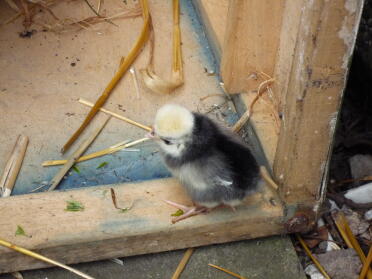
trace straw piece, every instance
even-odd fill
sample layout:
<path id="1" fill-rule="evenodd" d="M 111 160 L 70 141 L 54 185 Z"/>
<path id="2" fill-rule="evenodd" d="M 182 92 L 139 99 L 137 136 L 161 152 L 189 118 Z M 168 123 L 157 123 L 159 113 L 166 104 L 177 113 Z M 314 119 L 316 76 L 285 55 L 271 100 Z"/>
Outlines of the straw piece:
<path id="1" fill-rule="evenodd" d="M 19 12 L 19 9 L 17 5 L 11 0 L 5 0 L 6 3 L 7 1 L 7 3 L 14 11 Z"/>
<path id="2" fill-rule="evenodd" d="M 338 230 L 345 242 L 348 248 L 353 248 L 353 246 L 350 241 L 346 233 L 343 225 L 342 222 L 338 216 L 335 216 L 334 220 L 335 222 L 335 224 Z"/>
<path id="3" fill-rule="evenodd" d="M 238 274 L 228 270 L 219 266 L 212 264 L 207 264 L 210 266 L 222 271 L 235 277 L 241 279 L 247 279 L 247 278 L 242 276 Z"/>
<path id="4" fill-rule="evenodd" d="M 2 239 L 0 239 L 0 245 L 16 251 L 18 252 L 37 259 L 48 263 L 54 265 L 58 266 L 78 275 L 82 277 L 83 278 L 90 279 L 94 279 L 94 277 L 92 277 L 80 271 L 61 263 L 46 257 L 39 254 L 26 249 L 15 245 Z"/>
<path id="5" fill-rule="evenodd" d="M 180 15 L 179 6 L 179 0 L 173 0 L 173 38 L 172 61 L 172 72 L 171 79 L 168 81 L 164 80 L 157 75 L 154 70 L 154 32 L 152 24 L 150 24 L 151 35 L 150 38 L 150 52 L 149 61 L 146 69 L 140 70 L 145 84 L 148 88 L 155 92 L 162 94 L 169 94 L 184 83 L 183 76 L 183 67 L 181 47 Z"/>
<path id="6" fill-rule="evenodd" d="M 114 147 L 112 147 L 102 150 L 86 155 L 83 156 L 78 159 L 77 159 L 76 163 L 88 160 L 106 155 L 114 153 L 121 150 L 138 144 L 146 141 L 150 139 L 148 138 L 143 138 L 138 140 L 137 140 L 126 144 Z M 67 160 L 54 160 L 50 161 L 44 161 L 42 164 L 43 167 L 50 166 L 62 165 L 67 163 Z"/>
<path id="7" fill-rule="evenodd" d="M 274 82 L 274 79 L 272 78 L 269 79 L 264 81 L 259 85 L 256 96 L 255 97 L 247 110 L 241 117 L 238 121 L 233 127 L 232 130 L 237 133 L 237 131 L 238 133 L 241 129 L 250 118 L 253 112 L 253 107 L 254 105 L 261 96 L 265 90 L 260 90 L 265 86 L 266 89 L 268 87 L 270 83 Z"/>
<path id="8" fill-rule="evenodd" d="M 84 0 L 85 2 L 88 6 L 93 12 L 97 17 L 102 18 L 102 17 L 99 13 L 99 12 L 100 4 L 98 9 L 97 7 L 97 12 L 94 8 L 89 2 L 88 0 Z M 120 27 L 114 23 L 110 20 L 106 18 L 104 18 L 105 21 L 117 27 Z"/>
<path id="9" fill-rule="evenodd" d="M 310 250 L 307 246 L 306 244 L 299 234 L 296 234 L 296 237 L 299 241 L 301 245 L 305 251 L 306 253 L 311 259 L 318 269 L 323 275 L 326 279 L 330 279 L 330 278 L 324 269 L 319 262 L 312 254 Z"/>
<path id="10" fill-rule="evenodd" d="M 147 0 L 141 0 L 141 6 L 142 6 L 144 22 L 140 35 L 135 44 L 127 56 L 117 72 L 105 89 L 101 96 L 98 99 L 84 121 L 75 133 L 71 137 L 63 147 L 60 151 L 63 153 L 71 146 L 88 125 L 93 118 L 106 101 L 122 77 L 126 72 L 139 54 L 142 48 L 147 41 L 149 36 L 149 28 L 151 21 L 151 17 L 149 13 L 148 4 Z"/>
<path id="11" fill-rule="evenodd" d="M 372 246 L 370 246 L 369 252 L 367 257 L 360 274 L 359 279 L 364 279 L 366 275 L 368 270 L 369 270 L 372 260 Z"/>
<path id="12" fill-rule="evenodd" d="M 51 191 L 55 189 L 68 171 L 76 162 L 78 159 L 85 151 L 95 139 L 101 131 L 105 126 L 111 117 L 111 116 L 105 119 L 102 125 L 93 132 L 79 147 L 72 155 L 67 161 L 61 169 L 54 177 L 51 181 L 51 185 L 48 191 Z"/>
<path id="13" fill-rule="evenodd" d="M 130 70 L 130 72 L 132 76 L 135 87 L 137 99 L 141 98 L 140 97 L 140 93 L 138 81 L 137 72 L 135 67 L 131 67 Z"/>
<path id="14" fill-rule="evenodd" d="M 194 248 L 188 248 L 185 253 L 178 266 L 177 266 L 176 270 L 173 275 L 171 279 L 178 279 L 180 276 L 186 265 L 194 251 Z"/>
<path id="15" fill-rule="evenodd" d="M 274 190 L 278 190 L 279 186 L 274 182 L 265 166 L 260 166 L 260 173 L 262 177 Z"/>
<path id="16" fill-rule="evenodd" d="M 130 119 L 108 110 L 104 108 L 100 108 L 99 110 L 110 115 L 114 117 L 122 120 L 126 122 L 141 128 L 148 131 L 151 131 L 151 128 L 145 125 L 139 123 Z M 94 106 L 94 104 L 88 101 L 81 98 L 78 101 L 82 104 L 92 107 Z"/>
<path id="17" fill-rule="evenodd" d="M 352 232 L 342 211 L 339 211 L 336 216 L 335 221 L 337 227 L 348 246 L 350 248 L 354 248 L 360 258 L 362 263 L 365 264 L 366 262 L 366 257 L 359 244 Z M 369 268 L 367 272 L 367 277 L 368 279 L 372 279 L 372 272 Z"/>
<path id="18" fill-rule="evenodd" d="M 28 143 L 28 137 L 23 135 L 19 135 L 9 158 L 7 162 L 2 176 L 0 180 L 0 197 L 9 197 L 12 191 L 23 161 Z"/>

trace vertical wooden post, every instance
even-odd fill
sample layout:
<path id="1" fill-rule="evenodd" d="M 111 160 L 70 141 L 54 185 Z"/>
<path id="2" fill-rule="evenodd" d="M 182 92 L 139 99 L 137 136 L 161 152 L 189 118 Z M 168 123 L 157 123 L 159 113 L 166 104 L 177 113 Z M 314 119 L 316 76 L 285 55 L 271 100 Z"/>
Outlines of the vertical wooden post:
<path id="1" fill-rule="evenodd" d="M 300 6 L 296 4 L 286 11 L 292 13 L 282 16 L 286 21 L 283 26 L 291 27 L 292 34 L 295 39 L 293 58 L 287 62 L 291 64 L 285 70 L 276 72 L 282 78 L 278 88 L 281 93 L 281 106 L 283 110 L 283 115 L 277 150 L 274 162 L 274 172 L 281 187 L 281 195 L 287 204 L 301 204 L 316 205 L 316 201 L 320 200 L 322 189 L 321 184 L 325 171 L 344 88 L 350 59 L 353 49 L 363 5 L 363 0 L 315 0 L 311 1 L 303 0 Z M 294 4 L 292 0 L 287 0 L 290 5 Z"/>
<path id="2" fill-rule="evenodd" d="M 238 93 L 256 90 L 259 84 L 267 78 L 259 73 L 263 72 L 271 76 L 273 75 L 279 41 L 280 31 L 284 4 L 284 0 L 230 0 L 227 20 L 226 35 L 222 49 L 221 74 L 226 90 L 230 93 Z"/>

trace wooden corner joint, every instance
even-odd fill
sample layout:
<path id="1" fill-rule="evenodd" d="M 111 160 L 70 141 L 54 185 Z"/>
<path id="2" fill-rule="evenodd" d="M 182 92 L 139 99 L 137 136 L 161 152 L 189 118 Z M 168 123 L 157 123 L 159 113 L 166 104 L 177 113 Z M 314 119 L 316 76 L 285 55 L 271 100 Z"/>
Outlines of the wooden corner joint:
<path id="1" fill-rule="evenodd" d="M 308 232 L 315 226 L 316 222 L 316 216 L 315 212 L 311 209 L 302 209 L 304 210 L 299 210 L 295 212 L 295 214 L 284 223 L 285 231 L 288 233 L 304 233 Z"/>

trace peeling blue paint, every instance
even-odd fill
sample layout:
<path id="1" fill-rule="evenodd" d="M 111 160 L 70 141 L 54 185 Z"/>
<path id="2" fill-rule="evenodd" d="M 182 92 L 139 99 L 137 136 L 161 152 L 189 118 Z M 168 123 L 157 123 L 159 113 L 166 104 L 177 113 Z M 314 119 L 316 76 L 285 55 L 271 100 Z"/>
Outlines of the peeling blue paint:
<path id="1" fill-rule="evenodd" d="M 183 14 L 188 16 L 181 17 L 186 20 L 187 20 L 189 24 L 192 28 L 194 32 L 193 32 L 199 44 L 200 53 L 202 54 L 201 56 L 204 60 L 206 68 L 210 71 L 214 71 L 215 73 L 219 73 L 219 68 L 208 40 L 203 26 L 201 22 L 198 14 L 191 0 L 180 1 L 181 4 L 180 9 Z"/>

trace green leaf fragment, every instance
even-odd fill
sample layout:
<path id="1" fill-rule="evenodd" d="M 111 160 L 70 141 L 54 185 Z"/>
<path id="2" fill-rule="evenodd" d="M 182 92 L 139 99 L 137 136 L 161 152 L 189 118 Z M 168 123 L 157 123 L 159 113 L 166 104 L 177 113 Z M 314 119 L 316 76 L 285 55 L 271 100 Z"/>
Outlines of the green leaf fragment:
<path id="1" fill-rule="evenodd" d="M 70 211 L 74 212 L 79 211 L 83 211 L 84 209 L 84 207 L 80 202 L 76 201 L 66 201 L 67 205 L 65 211 Z"/>
<path id="2" fill-rule="evenodd" d="M 77 166 L 73 165 L 75 166 L 72 166 L 72 168 L 76 173 L 80 174 L 80 171 Z"/>
<path id="3" fill-rule="evenodd" d="M 175 216 L 176 217 L 180 216 L 184 214 L 184 211 L 180 209 L 178 209 L 175 213 L 171 214 L 171 216 Z"/>
<path id="4" fill-rule="evenodd" d="M 19 225 L 17 225 L 17 229 L 15 233 L 15 236 L 27 236 L 23 228 Z"/>
<path id="5" fill-rule="evenodd" d="M 103 162 L 96 168 L 99 169 L 104 167 L 109 163 L 107 162 Z"/>
<path id="6" fill-rule="evenodd" d="M 127 208 L 123 208 L 119 209 L 119 213 L 123 213 L 127 212 L 130 208 L 128 206 Z"/>

